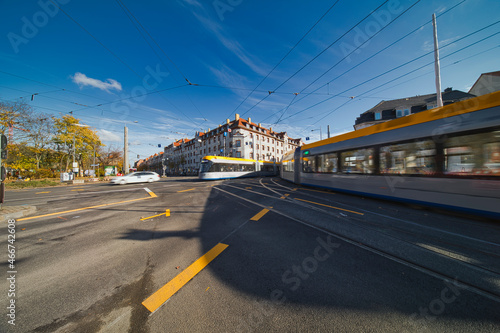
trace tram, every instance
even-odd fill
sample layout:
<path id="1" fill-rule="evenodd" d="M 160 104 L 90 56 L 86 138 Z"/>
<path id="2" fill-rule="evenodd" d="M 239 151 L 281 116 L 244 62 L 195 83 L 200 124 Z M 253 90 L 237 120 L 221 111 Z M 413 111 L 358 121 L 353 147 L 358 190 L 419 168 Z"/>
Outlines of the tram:
<path id="1" fill-rule="evenodd" d="M 206 156 L 202 158 L 200 171 L 199 174 L 199 179 L 206 180 L 213 180 L 262 176 L 273 176 L 278 174 L 278 165 L 274 162 L 229 157 L 215 156 Z"/>
<path id="2" fill-rule="evenodd" d="M 447 209 L 500 219 L 500 91 L 399 118 L 302 146 L 284 155 L 280 172 L 281 178 L 297 184 L 366 196 Z"/>

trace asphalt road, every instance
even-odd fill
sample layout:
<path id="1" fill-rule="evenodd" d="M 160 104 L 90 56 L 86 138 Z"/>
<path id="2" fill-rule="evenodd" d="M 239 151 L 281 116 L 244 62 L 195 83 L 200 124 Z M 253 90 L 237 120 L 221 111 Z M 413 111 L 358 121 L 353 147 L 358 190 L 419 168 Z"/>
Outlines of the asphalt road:
<path id="1" fill-rule="evenodd" d="M 119 186 L 100 184 L 17 191 L 7 193 L 6 205 L 37 205 L 37 214 L 15 221 L 15 242 L 9 236 L 8 223 L 0 224 L 1 271 L 13 280 L 0 279 L 1 332 L 344 332 L 500 332 L 500 225 L 491 221 L 478 220 L 382 201 L 301 187 L 273 178 L 246 179 L 227 181 L 201 182 L 191 178 L 177 178 L 154 183 Z M 15 246 L 15 262 L 8 263 L 8 244 Z M 14 299 L 15 326 L 10 324 L 12 309 L 7 308 Z"/>

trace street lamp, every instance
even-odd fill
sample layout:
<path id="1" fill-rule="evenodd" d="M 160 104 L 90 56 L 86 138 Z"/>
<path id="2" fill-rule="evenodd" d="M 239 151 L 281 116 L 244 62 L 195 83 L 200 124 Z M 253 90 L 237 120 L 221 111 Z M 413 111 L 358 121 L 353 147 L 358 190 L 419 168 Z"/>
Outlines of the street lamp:
<path id="1" fill-rule="evenodd" d="M 320 140 L 322 140 L 322 134 L 321 127 L 319 128 L 320 134 Z M 319 129 L 314 129 L 312 130 L 311 131 L 311 132 L 316 131 Z"/>

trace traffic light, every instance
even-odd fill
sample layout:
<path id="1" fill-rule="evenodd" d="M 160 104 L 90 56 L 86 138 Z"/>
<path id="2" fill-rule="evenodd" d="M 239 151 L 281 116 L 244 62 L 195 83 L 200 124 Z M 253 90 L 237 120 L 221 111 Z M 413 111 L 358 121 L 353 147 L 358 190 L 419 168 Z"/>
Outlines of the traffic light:
<path id="1" fill-rule="evenodd" d="M 3 133 L 1 136 L 0 153 L 1 157 L 0 161 L 7 158 L 7 138 Z"/>
<path id="2" fill-rule="evenodd" d="M 1 182 L 0 187 L 0 203 L 4 203 L 5 191 L 5 186 L 4 181 L 6 177 L 6 170 L 3 164 L 3 160 L 7 158 L 7 138 L 3 133 L 0 138 L 0 178 Z"/>

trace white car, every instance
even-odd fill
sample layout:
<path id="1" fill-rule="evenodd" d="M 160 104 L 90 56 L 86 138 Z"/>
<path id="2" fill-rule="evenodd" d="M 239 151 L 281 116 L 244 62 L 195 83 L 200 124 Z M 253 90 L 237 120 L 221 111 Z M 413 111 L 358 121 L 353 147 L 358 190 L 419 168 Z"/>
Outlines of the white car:
<path id="1" fill-rule="evenodd" d="M 160 180 L 160 176 L 155 172 L 147 171 L 141 171 L 139 172 L 134 172 L 127 175 L 116 177 L 111 179 L 110 183 L 113 184 L 118 184 L 122 185 L 130 183 L 134 183 L 149 182 L 149 183 Z"/>

